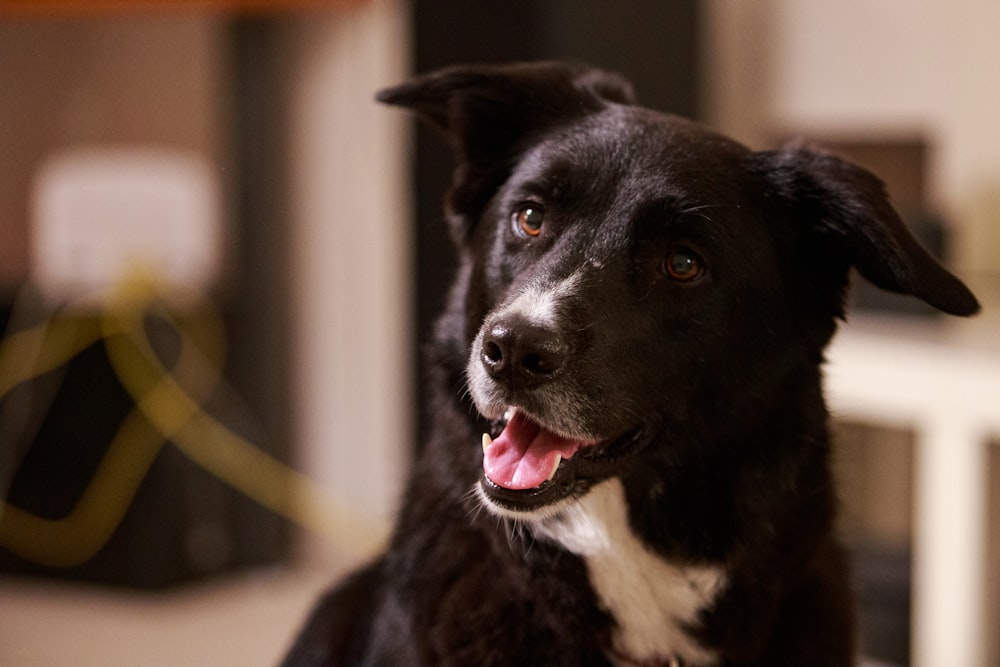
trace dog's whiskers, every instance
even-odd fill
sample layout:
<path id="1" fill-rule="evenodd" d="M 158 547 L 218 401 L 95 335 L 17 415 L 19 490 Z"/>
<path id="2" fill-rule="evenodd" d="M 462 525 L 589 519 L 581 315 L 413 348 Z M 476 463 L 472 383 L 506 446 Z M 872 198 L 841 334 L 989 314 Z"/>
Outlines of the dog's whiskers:
<path id="1" fill-rule="evenodd" d="M 470 523 L 474 523 L 478 522 L 485 508 L 479 497 L 477 490 L 478 484 L 474 484 L 469 489 L 462 497 L 462 502 L 467 508 L 465 514 L 466 518 Z"/>
<path id="2" fill-rule="evenodd" d="M 710 222 L 712 221 L 712 217 L 700 212 L 707 209 L 722 208 L 722 204 L 704 204 L 687 208 L 680 211 L 680 215 L 693 215 Z"/>
<path id="3" fill-rule="evenodd" d="M 499 517 L 497 522 L 498 530 L 502 528 L 504 532 L 509 550 L 513 554 L 521 558 L 526 557 L 531 551 L 534 546 L 536 540 L 527 523 L 519 519 L 510 517 Z"/>

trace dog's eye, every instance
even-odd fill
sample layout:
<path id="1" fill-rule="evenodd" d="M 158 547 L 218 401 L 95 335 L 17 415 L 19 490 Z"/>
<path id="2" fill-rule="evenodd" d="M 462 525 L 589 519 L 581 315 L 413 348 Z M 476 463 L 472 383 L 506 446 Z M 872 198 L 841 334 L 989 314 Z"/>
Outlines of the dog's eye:
<path id="1" fill-rule="evenodd" d="M 670 253 L 663 261 L 662 266 L 663 272 L 672 279 L 681 282 L 690 282 L 700 277 L 704 272 L 704 266 L 697 254 L 686 248 L 678 248 Z"/>
<path id="2" fill-rule="evenodd" d="M 544 218 L 544 208 L 537 204 L 524 204 L 519 207 L 512 216 L 512 220 L 515 231 L 526 235 L 532 237 L 538 236 L 541 232 Z"/>

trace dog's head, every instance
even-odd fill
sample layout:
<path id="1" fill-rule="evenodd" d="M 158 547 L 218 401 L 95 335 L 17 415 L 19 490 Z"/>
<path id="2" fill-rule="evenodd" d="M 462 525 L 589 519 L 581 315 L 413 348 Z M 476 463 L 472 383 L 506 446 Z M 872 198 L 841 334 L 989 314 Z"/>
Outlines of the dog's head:
<path id="1" fill-rule="evenodd" d="M 411 108 L 446 134 L 459 161 L 445 207 L 463 264 L 450 317 L 464 322 L 453 333 L 467 349 L 467 386 L 479 413 L 496 424 L 495 439 L 485 438 L 481 495 L 493 510 L 526 518 L 544 516 L 602 479 L 652 465 L 665 466 L 696 450 L 703 456 L 718 447 L 748 447 L 764 436 L 779 411 L 821 410 L 819 371 L 823 350 L 836 328 L 851 267 L 881 288 L 915 296 L 948 313 L 968 316 L 979 309 L 973 294 L 917 245 L 889 203 L 879 179 L 832 155 L 801 146 L 757 153 L 691 122 L 633 105 L 630 86 L 619 77 L 584 67 L 545 63 L 446 69 L 382 92 L 379 100 Z"/>

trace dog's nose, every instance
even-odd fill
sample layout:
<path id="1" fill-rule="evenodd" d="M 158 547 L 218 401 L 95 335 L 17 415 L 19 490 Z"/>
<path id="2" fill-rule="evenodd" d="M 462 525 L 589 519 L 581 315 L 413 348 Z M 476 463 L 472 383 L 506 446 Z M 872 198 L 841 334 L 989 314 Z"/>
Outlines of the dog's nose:
<path id="1" fill-rule="evenodd" d="M 498 320 L 488 325 L 482 343 L 482 363 L 491 377 L 504 382 L 512 389 L 532 387 L 548 381 L 563 365 L 568 357 L 568 347 L 562 336 L 554 330 L 515 317 Z"/>

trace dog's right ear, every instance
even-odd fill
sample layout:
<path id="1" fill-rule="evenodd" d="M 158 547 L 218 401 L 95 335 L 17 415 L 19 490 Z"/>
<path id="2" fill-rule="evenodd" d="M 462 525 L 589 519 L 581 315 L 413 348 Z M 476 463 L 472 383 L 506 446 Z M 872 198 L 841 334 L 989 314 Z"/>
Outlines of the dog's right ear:
<path id="1" fill-rule="evenodd" d="M 419 116 L 444 133 L 455 153 L 458 163 L 448 201 L 451 217 L 455 218 L 456 240 L 462 241 L 482 207 L 507 176 L 515 160 L 534 138 L 557 125 L 599 110 L 609 102 L 629 104 L 634 100 L 630 84 L 619 76 L 585 66 L 551 62 L 503 65 L 455 66 L 427 74 L 378 93 L 377 100 L 414 110 Z"/>

